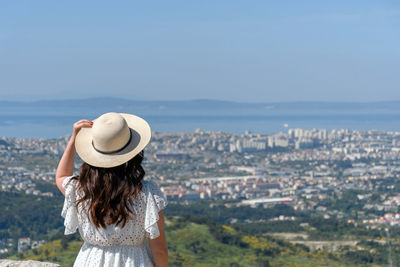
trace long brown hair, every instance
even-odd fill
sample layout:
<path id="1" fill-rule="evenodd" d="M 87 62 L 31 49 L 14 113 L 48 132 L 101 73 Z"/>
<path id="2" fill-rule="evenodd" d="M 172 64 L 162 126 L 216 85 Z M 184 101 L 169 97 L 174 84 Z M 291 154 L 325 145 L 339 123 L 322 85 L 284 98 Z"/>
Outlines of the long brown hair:
<path id="1" fill-rule="evenodd" d="M 124 226 L 133 213 L 131 206 L 131 202 L 132 198 L 136 198 L 142 189 L 142 185 L 141 181 L 146 173 L 141 165 L 144 154 L 143 149 L 139 154 L 127 162 L 117 167 L 108 168 L 94 167 L 84 162 L 81 167 L 79 176 L 75 178 L 78 180 L 78 191 L 82 197 L 76 201 L 76 206 L 83 204 L 88 216 L 96 227 L 106 228 L 107 225 L 114 224 Z"/>

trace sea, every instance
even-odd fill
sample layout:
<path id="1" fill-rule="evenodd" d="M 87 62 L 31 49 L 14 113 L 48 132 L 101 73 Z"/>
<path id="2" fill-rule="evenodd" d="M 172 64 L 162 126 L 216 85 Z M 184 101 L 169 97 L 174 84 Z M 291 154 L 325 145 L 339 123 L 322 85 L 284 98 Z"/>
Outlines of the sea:
<path id="1" fill-rule="evenodd" d="M 330 130 L 335 129 L 364 130 L 400 131 L 400 105 L 391 103 L 387 108 L 385 104 L 373 105 L 363 105 L 357 107 L 346 105 L 331 105 L 327 108 L 322 105 L 312 105 L 308 108 L 306 103 L 281 106 L 277 105 L 259 105 L 255 108 L 251 105 L 232 105 L 211 102 L 193 105 L 189 103 L 168 103 L 164 104 L 159 102 L 145 105 L 130 104 L 96 105 L 77 105 L 59 104 L 37 103 L 28 105 L 7 103 L 0 106 L 0 136 L 4 137 L 31 138 L 55 138 L 70 135 L 72 131 L 72 126 L 74 122 L 82 118 L 92 120 L 104 113 L 109 111 L 132 113 L 142 117 L 148 121 L 153 131 L 158 132 L 176 133 L 181 132 L 192 132 L 198 129 L 205 131 L 217 131 L 238 134 L 242 134 L 246 132 L 269 134 L 284 132 L 294 128 L 313 129 L 313 128 Z"/>

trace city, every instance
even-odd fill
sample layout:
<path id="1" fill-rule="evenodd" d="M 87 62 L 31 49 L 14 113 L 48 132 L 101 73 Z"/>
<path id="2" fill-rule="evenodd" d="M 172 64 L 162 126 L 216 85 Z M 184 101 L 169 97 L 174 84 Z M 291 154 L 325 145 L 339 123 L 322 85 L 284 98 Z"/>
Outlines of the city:
<path id="1" fill-rule="evenodd" d="M 283 246 L 303 246 L 303 250 L 311 256 L 313 251 L 324 251 L 322 258 L 335 257 L 339 260 L 344 254 L 350 262 L 367 251 L 377 261 L 382 261 L 387 247 L 398 248 L 396 227 L 400 226 L 400 152 L 400 132 L 311 129 L 291 129 L 274 134 L 265 134 L 246 132 L 242 134 L 197 130 L 193 132 L 171 133 L 153 132 L 150 144 L 146 148 L 143 164 L 146 172 L 145 178 L 157 182 L 170 204 L 166 211 L 167 218 L 189 214 L 201 214 L 221 223 L 224 230 L 241 229 L 247 233 L 260 234 L 266 238 L 273 238 L 268 242 L 290 242 Z M 33 234 L 20 221 L 17 227 L 3 229 L 0 244 L 0 255 L 24 255 L 30 251 L 36 253 L 44 246 L 46 251 L 51 241 L 61 237 L 63 227 L 60 215 L 63 198 L 54 183 L 56 166 L 70 137 L 66 136 L 54 139 L 14 138 L 0 137 L 0 191 L 4 192 L 3 203 L 9 196 L 25 202 L 31 199 L 53 210 L 51 221 L 47 219 L 46 208 L 40 215 L 44 227 L 48 224 L 54 225 L 53 235 L 46 234 L 46 228 L 38 228 Z M 75 174 L 79 173 L 81 161 L 78 157 L 75 163 Z M 254 242 L 254 238 L 243 237 L 242 242 Z M 22 208 L 17 214 L 31 214 Z M 365 262 L 370 258 L 361 258 L 356 262 Z M 64 238 L 60 240 L 65 247 L 68 241 Z M 392 230 L 393 243 L 388 236 Z M 3 218 L 5 224 L 10 225 L 7 219 Z"/>
<path id="2" fill-rule="evenodd" d="M 357 213 L 358 221 L 346 214 L 348 220 L 357 223 L 377 224 L 381 223 L 400 224 L 400 214 L 396 213 L 400 202 L 400 195 L 394 190 L 395 184 L 385 185 L 384 181 L 400 178 L 400 132 L 335 130 L 317 129 L 290 129 L 286 132 L 268 135 L 247 132 L 240 135 L 219 132 L 203 131 L 198 129 L 194 132 L 169 134 L 154 132 L 150 145 L 146 148 L 144 165 L 146 172 L 146 179 L 151 179 L 160 184 L 164 193 L 169 201 L 214 200 L 226 200 L 228 206 L 248 205 L 253 206 L 261 204 L 265 206 L 281 203 L 293 206 L 295 210 L 312 210 L 325 213 L 325 216 L 344 216 L 340 211 L 328 209 L 323 203 L 334 195 L 338 195 L 345 190 L 362 190 L 357 196 L 363 204 L 363 210 Z M 38 181 L 54 183 L 55 168 L 69 137 L 63 137 L 58 139 L 32 139 L 0 138 L 0 145 L 0 190 L 5 191 L 18 191 L 52 198 L 53 192 L 41 192 L 36 186 Z M 377 199 L 372 194 L 384 185 L 386 191 Z M 375 215 L 373 211 L 388 211 L 381 216 Z M 78 160 L 76 164 L 77 172 L 80 165 Z"/>

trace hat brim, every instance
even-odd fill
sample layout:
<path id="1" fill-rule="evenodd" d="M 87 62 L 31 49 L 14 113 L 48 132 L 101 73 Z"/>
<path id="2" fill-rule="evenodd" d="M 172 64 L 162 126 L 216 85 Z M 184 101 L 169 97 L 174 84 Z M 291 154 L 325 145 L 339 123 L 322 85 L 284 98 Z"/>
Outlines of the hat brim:
<path id="1" fill-rule="evenodd" d="M 135 156 L 147 146 L 151 138 L 151 129 L 148 123 L 143 119 L 135 115 L 123 113 L 118 113 L 124 117 L 131 132 L 131 138 L 129 143 L 122 150 L 115 153 L 107 154 L 97 151 L 92 144 L 92 128 L 87 127 L 81 128 L 76 137 L 75 144 L 76 151 L 81 159 L 90 165 L 97 167 L 111 168 L 112 167 L 118 166 L 128 161 Z M 96 120 L 93 121 L 95 124 Z"/>

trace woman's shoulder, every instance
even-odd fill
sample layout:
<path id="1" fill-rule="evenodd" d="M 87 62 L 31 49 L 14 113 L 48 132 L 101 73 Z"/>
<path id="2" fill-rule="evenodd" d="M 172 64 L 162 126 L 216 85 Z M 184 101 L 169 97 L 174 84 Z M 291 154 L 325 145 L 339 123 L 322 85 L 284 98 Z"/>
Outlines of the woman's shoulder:
<path id="1" fill-rule="evenodd" d="M 146 201 L 150 203 L 156 203 L 156 205 L 160 208 L 158 209 L 162 209 L 167 205 L 167 201 L 164 194 L 161 189 L 159 185 L 155 182 L 150 180 L 145 180 L 147 181 L 142 181 L 144 194 L 146 197 Z"/>
<path id="2" fill-rule="evenodd" d="M 160 186 L 155 182 L 151 180 L 142 180 L 143 190 L 145 192 L 157 193 L 161 192 Z"/>
<path id="3" fill-rule="evenodd" d="M 77 183 L 78 182 L 77 177 L 76 175 L 74 175 L 66 177 L 62 183 L 62 187 L 65 189 L 67 189 L 69 187 L 75 187 Z"/>

